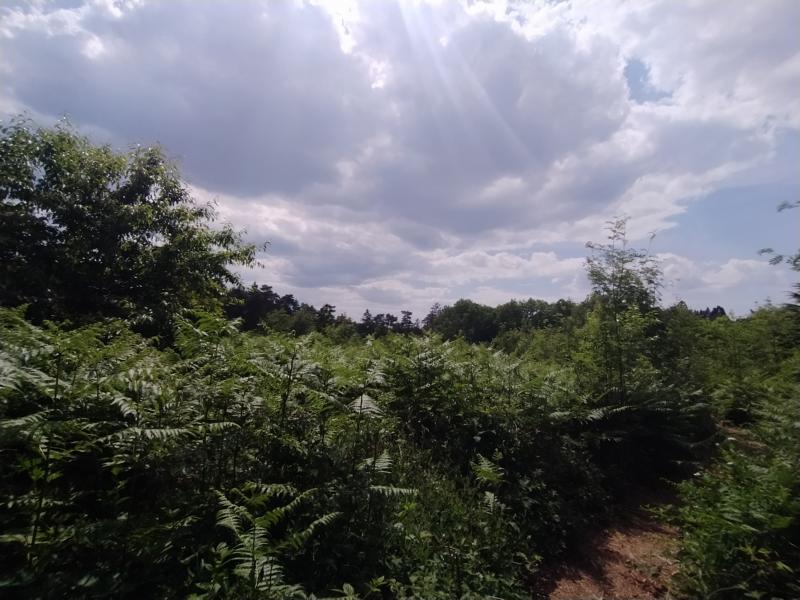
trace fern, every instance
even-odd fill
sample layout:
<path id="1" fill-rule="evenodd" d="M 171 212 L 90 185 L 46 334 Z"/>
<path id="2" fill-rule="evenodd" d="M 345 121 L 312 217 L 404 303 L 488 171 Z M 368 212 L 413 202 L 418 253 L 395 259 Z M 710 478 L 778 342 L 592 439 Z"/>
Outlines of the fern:
<path id="1" fill-rule="evenodd" d="M 0 422 L 0 430 L 15 431 L 21 430 L 22 435 L 31 436 L 35 429 L 43 426 L 52 412 L 51 410 L 43 410 L 38 412 L 12 419 L 5 419 Z"/>
<path id="2" fill-rule="evenodd" d="M 388 452 L 385 451 L 377 457 L 371 457 L 364 460 L 359 464 L 359 469 L 363 471 L 367 471 L 375 475 L 381 475 L 390 474 L 393 464 Z"/>
<path id="3" fill-rule="evenodd" d="M 373 398 L 363 392 L 359 397 L 352 401 L 348 406 L 356 413 L 372 417 L 377 417 L 381 415 L 382 411 Z"/>
<path id="4" fill-rule="evenodd" d="M 196 432 L 188 428 L 155 428 L 129 427 L 104 437 L 99 440 L 101 442 L 112 442 L 118 440 L 130 440 L 138 438 L 146 440 L 154 440 L 164 442 L 175 440 L 186 437 L 192 437 L 196 435 Z"/>
<path id="5" fill-rule="evenodd" d="M 372 485 L 368 487 L 370 491 L 382 496 L 389 498 L 393 498 L 405 496 L 414 496 L 419 492 L 415 489 L 411 488 L 402 488 L 393 486 L 379 485 Z"/>
<path id="6" fill-rule="evenodd" d="M 478 454 L 476 460 L 470 463 L 474 474 L 476 478 L 480 483 L 492 486 L 500 485 L 503 481 L 504 475 L 504 470 L 499 466 L 480 454 Z"/>
<path id="7" fill-rule="evenodd" d="M 335 520 L 341 517 L 342 513 L 338 512 L 332 512 L 318 518 L 313 521 L 303 530 L 299 532 L 291 534 L 285 542 L 283 542 L 282 547 L 287 547 L 295 550 L 299 550 L 319 529 L 331 526 Z"/>

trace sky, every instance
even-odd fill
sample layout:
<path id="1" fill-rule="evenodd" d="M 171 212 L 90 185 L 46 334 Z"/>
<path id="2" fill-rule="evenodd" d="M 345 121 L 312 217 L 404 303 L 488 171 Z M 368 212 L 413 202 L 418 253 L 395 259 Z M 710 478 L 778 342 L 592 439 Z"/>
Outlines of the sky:
<path id="1" fill-rule="evenodd" d="M 720 305 L 740 316 L 766 301 L 783 302 L 798 274 L 769 264 L 758 249 L 796 250 L 800 239 L 800 210 L 777 212 L 777 205 L 800 198 L 800 2 L 795 0 L 582 2 L 330 1 L 93 0 L 11 2 L 0 7 L 0 117 L 24 113 L 46 125 L 65 115 L 81 131 L 120 150 L 160 142 L 178 165 L 197 200 L 218 202 L 219 219 L 246 231 L 246 240 L 268 245 L 257 268 L 242 270 L 242 277 L 319 306 L 327 301 L 351 316 L 410 308 L 421 319 L 434 302 L 451 303 L 462 297 L 493 305 L 515 298 L 582 299 L 590 289 L 585 274 L 586 241 L 604 241 L 607 221 L 625 216 L 631 243 L 660 257 L 664 275 L 663 302 L 683 301 L 695 308 Z"/>

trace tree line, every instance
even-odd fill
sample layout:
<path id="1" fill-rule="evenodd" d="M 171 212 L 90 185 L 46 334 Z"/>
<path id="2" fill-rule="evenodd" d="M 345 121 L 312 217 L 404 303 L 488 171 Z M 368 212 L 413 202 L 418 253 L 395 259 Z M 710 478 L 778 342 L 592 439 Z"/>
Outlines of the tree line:
<path id="1" fill-rule="evenodd" d="M 391 313 L 373 314 L 368 308 L 358 322 L 343 314 L 336 314 L 336 307 L 326 303 L 318 309 L 309 304 L 299 302 L 292 294 L 280 295 L 270 286 L 253 283 L 249 287 L 239 284 L 231 288 L 224 309 L 227 317 L 241 319 L 241 329 L 248 331 L 260 329 L 292 332 L 301 335 L 314 331 L 327 332 L 340 338 L 354 336 L 381 336 L 390 332 L 408 334 L 436 333 L 448 340 L 462 338 L 471 343 L 494 343 L 506 348 L 517 344 L 519 336 L 538 330 L 556 327 L 569 327 L 570 323 L 578 324 L 584 321 L 594 302 L 592 297 L 580 302 L 562 299 L 554 302 L 534 299 L 512 300 L 494 307 L 480 304 L 468 299 L 460 299 L 452 305 L 434 304 L 422 320 L 414 319 L 412 311 L 402 310 L 399 317 Z M 699 317 L 711 320 L 728 316 L 725 309 L 720 305 L 692 311 Z"/>

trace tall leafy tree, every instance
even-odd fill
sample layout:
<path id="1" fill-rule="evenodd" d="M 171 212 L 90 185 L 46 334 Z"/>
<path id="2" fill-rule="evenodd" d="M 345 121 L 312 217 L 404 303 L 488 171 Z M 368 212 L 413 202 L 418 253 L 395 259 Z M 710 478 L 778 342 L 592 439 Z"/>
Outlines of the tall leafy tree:
<path id="1" fill-rule="evenodd" d="M 252 264 L 256 248 L 242 242 L 241 235 L 228 226 L 214 227 L 214 206 L 196 203 L 174 165 L 157 145 L 120 154 L 107 146 L 97 146 L 63 122 L 52 128 L 40 128 L 25 120 L 17 119 L 0 126 L 0 304 L 7 306 L 29 304 L 29 314 L 36 318 L 69 318 L 84 321 L 96 316 L 134 316 L 160 324 L 180 307 L 214 305 L 237 277 L 229 268 L 232 264 Z"/>
<path id="2" fill-rule="evenodd" d="M 491 341 L 498 333 L 494 309 L 466 299 L 460 299 L 451 306 L 446 306 L 435 312 L 433 307 L 427 318 L 427 326 L 447 339 L 461 337 L 470 342 L 474 343 Z"/>
<path id="3" fill-rule="evenodd" d="M 594 252 L 587 258 L 587 273 L 592 286 L 596 303 L 596 332 L 603 350 L 598 356 L 603 361 L 607 380 L 615 389 L 620 399 L 624 402 L 627 395 L 627 376 L 635 361 L 642 355 L 645 330 L 652 312 L 656 308 L 661 277 L 660 267 L 655 259 L 646 251 L 629 247 L 626 232 L 626 219 L 617 219 L 609 224 L 608 242 L 602 244 L 589 242 L 587 246 Z"/>

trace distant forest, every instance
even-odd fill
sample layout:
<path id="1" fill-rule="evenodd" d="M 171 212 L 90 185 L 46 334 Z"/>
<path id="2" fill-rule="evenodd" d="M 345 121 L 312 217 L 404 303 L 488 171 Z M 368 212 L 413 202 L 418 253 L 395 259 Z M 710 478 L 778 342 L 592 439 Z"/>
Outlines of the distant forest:
<path id="1" fill-rule="evenodd" d="M 513 350 L 524 337 L 519 335 L 553 327 L 568 327 L 570 323 L 582 323 L 593 306 L 591 297 L 579 303 L 569 300 L 559 300 L 552 303 L 536 299 L 515 300 L 493 307 L 462 299 L 451 305 L 434 304 L 423 320 L 415 319 L 411 311 L 402 310 L 399 317 L 391 313 L 372 313 L 366 309 L 359 323 L 345 315 L 337 315 L 335 306 L 326 303 L 317 309 L 312 305 L 300 302 L 291 294 L 280 296 L 271 286 L 254 283 L 248 287 L 240 284 L 230 289 L 230 299 L 225 306 L 225 314 L 230 318 L 241 319 L 241 329 L 248 331 L 259 329 L 291 332 L 302 335 L 315 331 L 326 332 L 339 338 L 354 336 L 381 336 L 389 333 L 414 334 L 433 332 L 448 340 L 462 338 L 471 343 L 490 342 L 506 350 Z M 728 316 L 722 306 L 691 311 L 698 317 L 711 320 Z"/>

